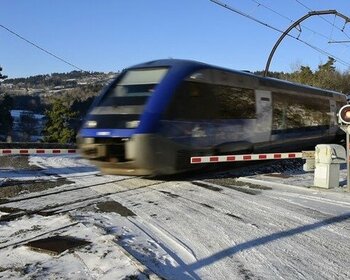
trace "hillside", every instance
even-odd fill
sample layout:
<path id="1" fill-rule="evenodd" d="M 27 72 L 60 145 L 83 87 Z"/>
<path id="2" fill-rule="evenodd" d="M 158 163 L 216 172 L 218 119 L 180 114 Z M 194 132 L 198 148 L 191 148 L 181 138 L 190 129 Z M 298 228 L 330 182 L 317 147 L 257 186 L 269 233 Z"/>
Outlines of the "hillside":
<path id="1" fill-rule="evenodd" d="M 39 113 L 43 113 L 54 97 L 65 97 L 73 106 L 73 103 L 84 103 L 88 100 L 90 101 L 98 94 L 102 87 L 109 83 L 118 73 L 111 72 L 109 73 L 96 72 L 78 71 L 73 71 L 68 73 L 55 73 L 43 75 L 38 75 L 25 78 L 5 79 L 1 85 L 1 92 L 9 94 L 14 100 L 14 109 L 21 110 L 30 110 Z"/>

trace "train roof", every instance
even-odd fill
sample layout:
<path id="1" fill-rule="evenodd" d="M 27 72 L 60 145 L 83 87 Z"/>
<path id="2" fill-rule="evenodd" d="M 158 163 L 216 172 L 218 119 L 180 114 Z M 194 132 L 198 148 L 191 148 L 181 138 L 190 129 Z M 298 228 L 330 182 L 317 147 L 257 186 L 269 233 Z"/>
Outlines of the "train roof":
<path id="1" fill-rule="evenodd" d="M 266 87 L 272 87 L 280 89 L 289 90 L 293 90 L 297 91 L 303 90 L 303 92 L 313 93 L 318 94 L 322 93 L 329 96 L 338 95 L 345 95 L 345 94 L 338 92 L 330 90 L 314 87 L 307 85 L 297 83 L 279 79 L 268 77 L 262 77 L 247 71 L 240 71 L 212 65 L 201 62 L 191 60 L 175 59 L 162 59 L 158 60 L 155 60 L 135 65 L 128 69 L 137 68 L 160 67 L 191 68 L 195 71 L 203 68 L 210 69 L 215 69 L 225 71 L 244 76 L 253 78 L 258 80 L 260 85 Z"/>
<path id="2" fill-rule="evenodd" d="M 129 68 L 135 68 L 154 67 L 169 67 L 175 66 L 186 67 L 196 65 L 200 67 L 201 66 L 213 68 L 219 68 L 208 64 L 192 60 L 176 59 L 161 59 L 159 60 L 155 60 L 135 65 Z"/>

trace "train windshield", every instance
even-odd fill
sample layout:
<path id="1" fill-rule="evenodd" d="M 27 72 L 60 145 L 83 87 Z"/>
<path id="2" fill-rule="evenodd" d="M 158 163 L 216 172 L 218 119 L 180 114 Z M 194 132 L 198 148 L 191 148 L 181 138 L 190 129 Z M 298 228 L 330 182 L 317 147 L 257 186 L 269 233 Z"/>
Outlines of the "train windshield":
<path id="1" fill-rule="evenodd" d="M 108 128 L 133 128 L 137 127 L 140 116 L 148 99 L 152 94 L 156 86 L 166 74 L 169 68 L 156 68 L 148 69 L 140 69 L 130 70 L 126 72 L 121 80 L 116 84 L 108 89 L 102 102 L 90 112 L 92 118 L 98 120 L 96 128 L 101 127 Z"/>
<path id="2" fill-rule="evenodd" d="M 159 69 L 145 69 L 131 70 L 126 73 L 119 83 L 114 86 L 110 88 L 106 95 L 107 95 L 105 102 L 114 104 L 113 99 L 117 97 L 149 97 L 152 93 L 155 87 L 165 75 L 168 69 L 164 68 L 161 68 Z"/>

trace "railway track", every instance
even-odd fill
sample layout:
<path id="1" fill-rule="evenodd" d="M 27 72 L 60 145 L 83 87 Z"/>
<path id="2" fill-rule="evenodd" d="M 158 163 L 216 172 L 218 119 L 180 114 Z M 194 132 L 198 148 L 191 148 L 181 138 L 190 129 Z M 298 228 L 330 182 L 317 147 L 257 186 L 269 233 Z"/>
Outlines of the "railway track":
<path id="1" fill-rule="evenodd" d="M 21 197 L 10 199 L 1 199 L 0 204 L 0 211 L 9 213 L 0 217 L 0 221 L 10 221 L 28 215 L 38 214 L 43 215 L 51 215 L 61 213 L 65 213 L 76 209 L 93 205 L 106 198 L 111 195 L 154 186 L 170 180 L 181 180 L 193 182 L 193 184 L 207 188 L 214 188 L 202 180 L 210 179 L 211 181 L 217 178 L 227 177 L 228 173 L 230 177 L 237 177 L 243 174 L 262 172 L 271 168 L 271 162 L 260 162 L 258 163 L 248 163 L 233 170 L 227 170 L 223 171 L 217 170 L 213 170 L 208 173 L 199 172 L 190 174 L 185 174 L 161 178 L 158 180 L 153 180 L 143 177 L 131 177 L 114 179 L 106 181 L 101 174 L 73 175 L 62 177 L 58 174 L 50 174 L 56 175 L 57 179 L 73 179 L 78 181 L 83 179 L 87 179 L 89 176 L 100 177 L 103 182 L 93 184 L 83 185 L 76 183 L 72 186 L 64 186 L 57 190 L 47 191 Z M 81 195 L 81 191 L 89 189 L 102 187 L 110 184 L 117 184 L 119 189 L 108 191 L 102 194 L 93 193 L 89 195 Z M 278 168 L 283 169 L 288 168 L 293 160 L 283 160 Z M 33 209 L 25 206 L 32 205 L 34 201 L 41 201 L 45 199 L 45 203 L 41 203 L 42 205 Z M 62 203 L 57 202 L 62 195 L 70 195 L 72 198 Z M 50 201 L 56 201 L 56 203 L 47 203 L 48 199 Z M 44 175 L 47 172 L 43 171 Z M 220 183 L 218 184 L 224 186 Z"/>
<path id="2" fill-rule="evenodd" d="M 111 195 L 123 193 L 156 185 L 161 183 L 164 181 L 153 181 L 145 179 L 135 178 L 123 178 L 125 179 L 114 180 L 101 183 L 60 190 L 47 193 L 34 195 L 27 197 L 13 199 L 0 203 L 0 211 L 10 213 L 0 217 L 0 222 L 7 222 L 24 216 L 37 214 L 46 216 L 49 215 L 64 213 L 80 208 L 89 206 L 97 203 Z M 124 181 L 124 186 L 118 186 L 119 190 L 111 191 L 101 194 L 97 194 L 93 192 L 89 195 L 81 197 L 80 191 L 86 189 L 112 184 L 120 183 Z M 46 202 L 48 199 L 55 201 L 60 195 L 70 193 L 70 196 L 75 197 L 74 192 L 79 192 L 78 198 L 71 199 L 62 203 L 56 203 L 52 204 Z M 40 199 L 44 205 L 31 209 L 27 209 L 24 207 L 17 206 L 18 202 L 25 206 L 30 201 L 29 205 L 33 205 L 34 201 Z M 139 182 L 135 185 L 135 181 Z M 129 185 L 129 187 L 125 187 L 125 185 Z"/>
<path id="3" fill-rule="evenodd" d="M 127 179 L 122 179 L 118 180 L 114 180 L 112 181 L 95 184 L 93 184 L 85 186 L 79 186 L 67 189 L 60 190 L 42 194 L 38 194 L 24 197 L 20 198 L 10 199 L 3 199 L 0 203 L 0 205 L 3 205 L 18 202 L 23 201 L 27 201 L 33 199 L 46 197 L 63 193 L 71 192 L 75 191 L 89 188 L 97 186 L 104 185 L 110 183 L 114 183 L 126 180 L 129 180 Z"/>
<path id="4" fill-rule="evenodd" d="M 69 235 L 79 238 L 87 235 L 92 247 L 76 251 L 72 254 L 66 253 L 59 257 L 59 262 L 69 255 L 71 261 L 75 257 L 91 278 L 99 267 L 109 263 L 110 258 L 103 264 L 91 267 L 87 265 L 92 258 L 102 260 L 107 251 L 124 249 L 123 253 L 135 258 L 144 265 L 146 274 L 151 271 L 165 279 L 171 279 L 176 275 L 175 279 L 206 279 L 204 275 L 212 275 L 222 273 L 221 279 L 235 278 L 258 278 L 266 272 L 256 270 L 262 259 L 269 264 L 272 272 L 281 271 L 281 278 L 288 278 L 289 274 L 285 266 L 298 270 L 310 277 L 309 260 L 317 256 L 323 261 L 335 260 L 335 270 L 328 269 L 326 275 L 343 276 L 349 274 L 343 267 L 343 257 L 329 249 L 334 247 L 343 252 L 345 258 L 348 251 L 342 249 L 347 240 L 348 232 L 347 216 L 338 218 L 344 223 L 338 225 L 337 220 L 330 225 L 323 226 L 323 221 L 329 222 L 337 213 L 330 214 L 324 204 L 330 201 L 319 200 L 311 190 L 300 192 L 296 189 L 286 192 L 282 189 L 276 189 L 239 185 L 235 179 L 240 176 L 288 170 L 301 166 L 291 161 L 278 162 L 274 167 L 271 163 L 250 164 L 230 170 L 217 170 L 210 173 L 198 173 L 153 179 L 142 177 L 121 177 L 81 172 L 81 168 L 77 164 L 79 159 L 71 156 L 72 164 L 63 163 L 62 168 L 53 162 L 43 162 L 41 174 L 51 174 L 46 178 L 59 181 L 62 177 L 72 182 L 39 192 L 20 195 L 2 202 L 0 208 L 14 211 L 1 217 L 0 222 L 4 227 L 4 234 L 0 244 L 2 256 L 21 253 L 15 250 L 29 241 L 48 236 Z M 295 248 L 302 251 L 305 256 L 300 258 L 305 267 L 300 269 L 299 262 L 294 264 L 290 254 L 283 254 Z M 348 209 L 349 203 L 344 198 L 344 202 L 336 205 L 337 209 Z M 311 274 L 320 270 L 319 261 L 313 261 Z M 309 239 L 316 240 L 311 246 L 303 248 Z M 130 212 L 123 215 L 119 209 L 123 207 Z M 325 240 L 332 240 L 332 245 L 323 246 Z M 38 263 L 32 265 L 40 271 L 42 266 Z M 283 267 L 273 260 L 284 260 Z M 70 172 L 62 173 L 64 167 Z M 316 229 L 309 231 L 308 226 Z"/>

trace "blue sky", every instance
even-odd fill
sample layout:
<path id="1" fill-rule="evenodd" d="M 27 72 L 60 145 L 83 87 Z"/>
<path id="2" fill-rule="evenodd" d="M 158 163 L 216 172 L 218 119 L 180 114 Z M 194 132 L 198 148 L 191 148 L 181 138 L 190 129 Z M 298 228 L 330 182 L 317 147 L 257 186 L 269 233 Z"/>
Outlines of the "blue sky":
<path id="1" fill-rule="evenodd" d="M 161 58 L 179 58 L 196 60 L 229 68 L 254 71 L 264 69 L 267 58 L 274 44 L 281 34 L 244 17 L 221 7 L 208 0 L 29 0 L 1 0 L 0 17 L 0 24 L 8 28 L 54 54 L 87 71 L 117 71 L 138 63 Z M 350 4 L 347 0 L 220 0 L 232 7 L 284 31 L 291 23 L 286 17 L 295 20 L 309 12 L 301 3 L 315 10 L 323 10 L 334 9 L 350 18 Z M 0 64 L 3 68 L 2 73 L 12 78 L 59 72 L 68 72 L 76 69 L 52 57 L 20 39 L 0 27 Z M 345 34 L 331 24 L 341 29 L 345 21 L 333 16 L 311 17 L 303 23 L 300 38 L 332 54 L 345 62 L 335 64 L 341 70 L 348 70 L 350 66 L 350 43 L 330 44 L 327 41 L 339 41 L 350 40 L 350 22 L 344 27 Z M 291 38 L 287 38 L 282 43 L 275 54 L 270 67 L 271 71 L 293 71 L 300 65 L 307 65 L 314 69 L 320 64 L 328 61 L 326 56 Z M 265 8 L 264 5 L 279 13 L 279 15 Z M 291 34 L 297 36 L 298 32 L 294 30 Z"/>

